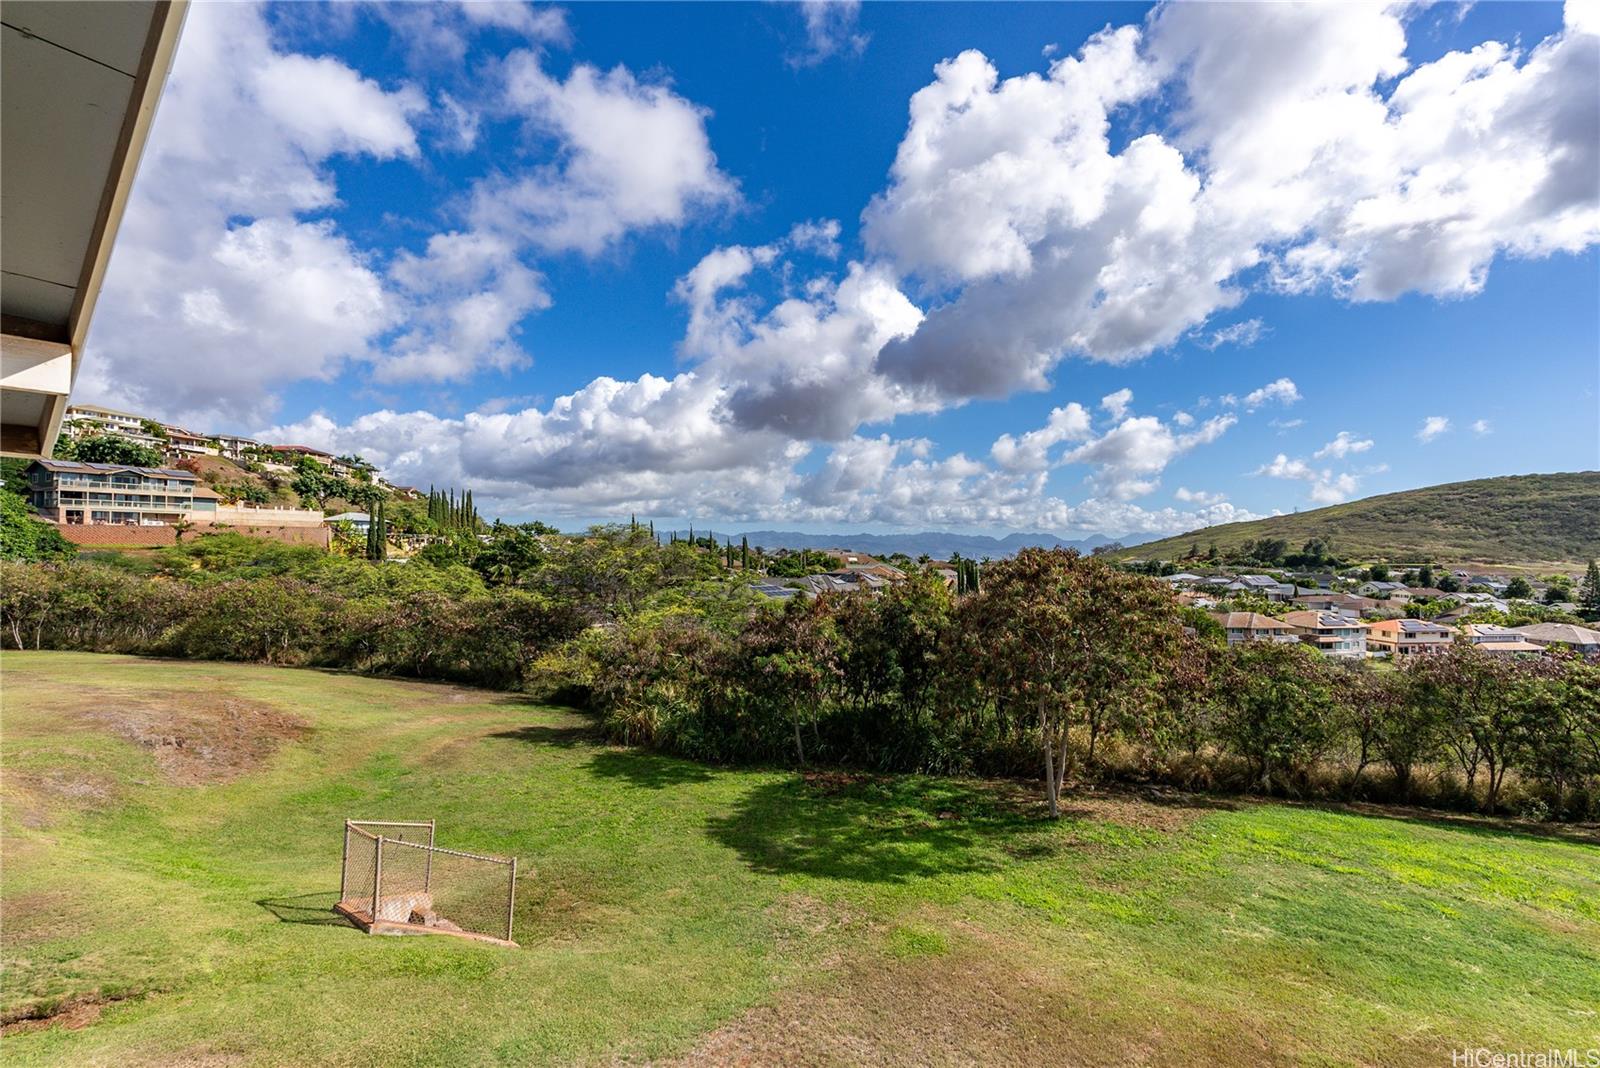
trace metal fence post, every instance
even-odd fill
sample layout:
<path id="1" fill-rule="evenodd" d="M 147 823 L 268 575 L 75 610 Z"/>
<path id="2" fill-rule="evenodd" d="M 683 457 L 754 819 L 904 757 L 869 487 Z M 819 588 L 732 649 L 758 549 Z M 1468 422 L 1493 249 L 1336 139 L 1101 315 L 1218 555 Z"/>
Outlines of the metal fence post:
<path id="1" fill-rule="evenodd" d="M 510 876 L 508 890 L 508 902 L 506 936 L 506 941 L 514 941 L 513 932 L 515 886 L 517 874 L 517 859 L 513 857 L 510 864 Z"/>
<path id="2" fill-rule="evenodd" d="M 379 918 L 379 907 L 381 884 L 381 877 L 382 857 L 384 837 L 381 835 L 377 835 L 375 846 L 373 896 L 371 917 L 374 928 Z"/>
<path id="3" fill-rule="evenodd" d="M 340 902 L 347 900 L 348 861 L 350 834 L 350 822 L 347 818 L 344 827 L 341 860 L 341 873 Z"/>
<path id="4" fill-rule="evenodd" d="M 428 822 L 428 845 L 429 849 L 426 855 L 425 868 L 424 892 L 431 894 L 431 869 L 434 844 L 435 821 L 431 818 Z"/>

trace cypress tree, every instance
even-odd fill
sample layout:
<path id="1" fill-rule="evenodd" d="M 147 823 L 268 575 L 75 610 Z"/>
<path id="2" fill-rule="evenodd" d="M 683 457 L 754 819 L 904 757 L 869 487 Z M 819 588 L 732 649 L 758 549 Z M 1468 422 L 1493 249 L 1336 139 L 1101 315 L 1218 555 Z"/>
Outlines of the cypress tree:
<path id="1" fill-rule="evenodd" d="M 741 541 L 741 566 L 743 570 L 748 571 L 749 567 L 749 547 L 747 537 L 742 536 Z"/>
<path id="2" fill-rule="evenodd" d="M 1578 601 L 1580 607 L 1586 613 L 1592 616 L 1600 611 L 1600 565 L 1595 560 L 1591 559 L 1588 564 L 1580 590 Z"/>

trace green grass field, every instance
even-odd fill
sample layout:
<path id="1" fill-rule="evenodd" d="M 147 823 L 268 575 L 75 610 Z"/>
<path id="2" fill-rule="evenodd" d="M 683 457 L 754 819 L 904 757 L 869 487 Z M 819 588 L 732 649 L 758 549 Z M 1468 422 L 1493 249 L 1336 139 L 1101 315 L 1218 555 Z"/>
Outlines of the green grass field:
<path id="1" fill-rule="evenodd" d="M 307 671 L 9 651 L 3 658 L 3 938 L 6 1065 L 696 1063 L 796 1064 L 1141 1063 L 1449 1064 L 1452 1048 L 1600 1047 L 1600 845 L 1482 824 L 1249 803 L 1156 803 L 1131 797 L 1074 798 L 1060 824 L 1041 822 L 1028 792 L 979 782 L 715 769 L 598 743 L 584 717 L 499 694 Z M 334 918 L 343 817 L 437 818 L 441 844 L 520 857 L 515 950 L 448 939 L 367 937 Z"/>

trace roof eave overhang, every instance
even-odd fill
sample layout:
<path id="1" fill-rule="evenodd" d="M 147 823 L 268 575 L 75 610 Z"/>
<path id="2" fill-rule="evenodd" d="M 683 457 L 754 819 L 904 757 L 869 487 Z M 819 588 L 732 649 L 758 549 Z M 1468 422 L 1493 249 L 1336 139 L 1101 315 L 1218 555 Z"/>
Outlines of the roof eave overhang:
<path id="1" fill-rule="evenodd" d="M 157 0 L 152 17 L 83 260 L 74 299 L 65 323 L 44 323 L 11 315 L 0 316 L 0 455 L 29 458 L 49 455 L 59 434 L 70 391 L 76 379 L 95 306 L 162 91 L 171 68 L 189 0 Z"/>

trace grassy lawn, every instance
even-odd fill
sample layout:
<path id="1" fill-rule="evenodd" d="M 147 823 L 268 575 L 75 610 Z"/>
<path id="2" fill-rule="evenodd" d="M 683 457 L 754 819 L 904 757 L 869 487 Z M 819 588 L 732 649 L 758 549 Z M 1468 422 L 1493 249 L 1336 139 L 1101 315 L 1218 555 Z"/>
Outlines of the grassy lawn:
<path id="1" fill-rule="evenodd" d="M 62 1064 L 997 1063 L 1047 1056 L 1051 1063 L 1448 1063 L 1452 1048 L 1600 1047 L 1600 845 L 1479 824 L 1268 805 L 1077 798 L 1060 824 L 1046 825 L 1020 788 L 974 782 L 716 769 L 599 744 L 582 717 L 501 694 L 305 671 L 11 651 L 3 655 L 3 1010 L 13 1023 L 2 1041 L 7 1065 Z M 437 938 L 369 938 L 333 917 L 344 817 L 438 819 L 440 845 L 520 857 L 515 950 Z"/>

